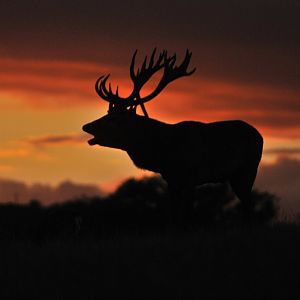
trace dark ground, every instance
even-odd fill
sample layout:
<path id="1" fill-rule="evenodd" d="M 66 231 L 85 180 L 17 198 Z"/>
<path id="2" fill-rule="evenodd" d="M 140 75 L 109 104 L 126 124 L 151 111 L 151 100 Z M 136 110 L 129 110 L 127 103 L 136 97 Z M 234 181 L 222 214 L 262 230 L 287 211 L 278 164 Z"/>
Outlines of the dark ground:
<path id="1" fill-rule="evenodd" d="M 270 227 L 240 228 L 223 229 L 219 228 L 203 229 L 188 233 L 171 232 L 152 235 L 125 235 L 108 239 L 80 238 L 49 240 L 40 244 L 32 241 L 20 240 L 1 241 L 0 246 L 0 280 L 1 284 L 0 299 L 110 299 L 130 298 L 139 299 L 298 299 L 300 290 L 300 226 L 282 224 Z"/>
<path id="2" fill-rule="evenodd" d="M 160 179 L 151 178 L 142 181 L 128 180 L 112 195 L 107 198 L 88 199 L 84 197 L 75 201 L 44 207 L 35 201 L 27 205 L 7 204 L 0 205 L 0 299 L 123 299 L 257 299 L 300 299 L 300 226 L 296 224 L 279 224 L 274 222 L 277 212 L 277 198 L 270 193 L 253 191 L 253 222 L 245 223 L 242 216 L 239 202 L 235 203 L 230 192 L 222 186 L 207 187 L 198 191 L 194 203 L 193 217 L 185 220 L 185 230 L 166 224 L 166 187 Z"/>

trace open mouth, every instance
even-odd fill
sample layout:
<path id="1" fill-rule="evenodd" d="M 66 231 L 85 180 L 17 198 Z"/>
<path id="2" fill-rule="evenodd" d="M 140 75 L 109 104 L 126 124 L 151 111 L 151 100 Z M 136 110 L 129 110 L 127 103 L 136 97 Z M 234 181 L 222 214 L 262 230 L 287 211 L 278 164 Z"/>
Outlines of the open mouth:
<path id="1" fill-rule="evenodd" d="M 83 126 L 82 129 L 85 132 L 89 134 L 94 136 L 94 137 L 89 140 L 88 139 L 88 143 L 89 145 L 93 145 L 97 144 L 97 140 L 95 136 L 94 135 L 91 131 L 90 124 L 87 124 Z"/>
<path id="2" fill-rule="evenodd" d="M 94 145 L 97 144 L 97 141 L 95 137 L 91 138 L 93 139 L 88 140 L 88 144 L 90 145 Z"/>

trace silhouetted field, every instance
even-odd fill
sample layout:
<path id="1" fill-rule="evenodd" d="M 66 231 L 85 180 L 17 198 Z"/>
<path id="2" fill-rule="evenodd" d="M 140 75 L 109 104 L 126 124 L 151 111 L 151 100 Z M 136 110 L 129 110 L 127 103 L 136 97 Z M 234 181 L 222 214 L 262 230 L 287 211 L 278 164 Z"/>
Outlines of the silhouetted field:
<path id="1" fill-rule="evenodd" d="M 1 268 L 1 286 L 0 293 L 1 299 L 105 299 L 110 298 L 117 299 L 125 297 L 139 299 L 298 299 L 291 295 L 299 295 L 300 262 L 299 258 L 300 244 L 300 227 L 292 225 L 278 225 L 273 227 L 260 227 L 249 229 L 230 229 L 199 230 L 192 233 L 172 233 L 164 235 L 151 234 L 146 236 L 132 235 L 109 239 L 51 240 L 40 245 L 32 242 L 24 241 L 1 241 L 0 246 Z"/>
<path id="2" fill-rule="evenodd" d="M 239 202 L 235 202 L 230 192 L 223 186 L 206 187 L 198 192 L 194 205 L 194 212 L 190 220 L 185 220 L 189 226 L 182 228 L 172 226 L 167 222 L 165 202 L 166 191 L 164 183 L 157 177 L 138 181 L 134 180 L 127 181 L 112 195 L 104 199 L 89 199 L 85 198 L 45 207 L 34 201 L 27 205 L 4 204 L 0 206 L 0 299 L 117 299 L 121 298 L 156 299 L 293 299 L 292 292 L 299 292 L 300 258 L 300 227 L 296 225 L 272 223 L 277 211 L 276 197 L 268 193 L 254 192 L 253 197 L 255 204 L 252 224 L 245 224 L 241 218 Z"/>

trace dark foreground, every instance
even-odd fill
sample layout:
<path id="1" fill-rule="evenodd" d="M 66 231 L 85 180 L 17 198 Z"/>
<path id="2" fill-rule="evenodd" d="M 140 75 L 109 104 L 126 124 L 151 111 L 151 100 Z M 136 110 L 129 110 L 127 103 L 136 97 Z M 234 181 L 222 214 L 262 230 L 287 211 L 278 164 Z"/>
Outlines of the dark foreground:
<path id="1" fill-rule="evenodd" d="M 55 239 L 39 242 L 20 240 L 0 241 L 0 299 L 118 299 L 122 298 L 137 299 L 298 299 L 300 290 L 300 227 L 296 225 L 277 225 L 272 227 L 261 226 L 254 228 L 200 229 L 191 233 L 181 233 L 175 232 L 148 234 L 124 235 L 112 238 L 87 238 Z"/>

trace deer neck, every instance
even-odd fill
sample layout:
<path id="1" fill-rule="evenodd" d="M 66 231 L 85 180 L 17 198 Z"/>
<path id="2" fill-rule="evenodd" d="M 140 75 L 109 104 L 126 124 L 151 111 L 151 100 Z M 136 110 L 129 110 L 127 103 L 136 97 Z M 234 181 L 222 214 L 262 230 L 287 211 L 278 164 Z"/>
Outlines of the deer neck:
<path id="1" fill-rule="evenodd" d="M 166 150 L 164 146 L 166 142 L 170 137 L 170 130 L 172 125 L 168 124 L 152 119 L 145 119 L 141 123 L 137 125 L 137 130 L 135 133 L 134 139 L 128 145 L 126 150 L 129 156 L 136 166 L 140 168 L 149 170 L 155 172 L 160 172 L 160 167 L 158 167 L 162 165 L 162 157 L 164 157 L 164 153 Z"/>

